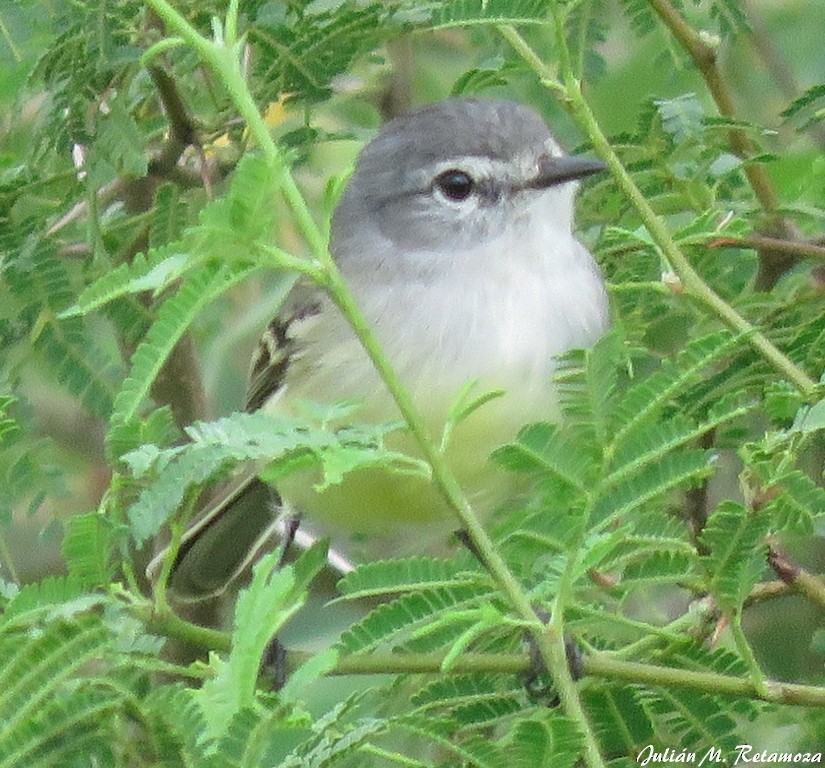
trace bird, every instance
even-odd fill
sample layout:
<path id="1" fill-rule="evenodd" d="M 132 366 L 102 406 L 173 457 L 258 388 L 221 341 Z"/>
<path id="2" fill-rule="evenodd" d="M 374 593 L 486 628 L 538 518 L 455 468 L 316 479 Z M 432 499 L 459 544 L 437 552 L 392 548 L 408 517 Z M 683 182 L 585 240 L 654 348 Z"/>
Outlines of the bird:
<path id="1" fill-rule="evenodd" d="M 331 221 L 329 250 L 342 276 L 420 414 L 431 437 L 438 442 L 458 394 L 471 383 L 473 393 L 496 392 L 452 429 L 443 457 L 482 518 L 491 514 L 519 490 L 515 477 L 490 461 L 491 451 L 514 438 L 524 424 L 562 419 L 553 377 L 559 355 L 594 344 L 609 327 L 609 307 L 603 276 L 591 253 L 573 235 L 574 205 L 578 180 L 605 169 L 599 160 L 564 153 L 540 114 L 515 101 L 458 96 L 424 106 L 388 121 L 361 151 Z M 332 531 L 364 537 L 404 537 L 425 547 L 431 533 L 456 524 L 445 501 L 427 477 L 375 467 L 361 467 L 320 492 L 312 470 L 301 470 L 280 478 L 274 491 L 250 469 L 206 507 L 184 538 L 169 583 L 181 595 L 194 598 L 219 592 L 247 560 L 284 509 L 329 526 Z M 401 419 L 398 407 L 343 314 L 321 288 L 304 278 L 296 284 L 265 331 L 252 361 L 245 410 L 294 417 L 305 402 L 354 402 L 358 422 L 383 423 Z M 386 438 L 389 447 L 412 456 L 421 455 L 411 434 L 401 429 Z"/>

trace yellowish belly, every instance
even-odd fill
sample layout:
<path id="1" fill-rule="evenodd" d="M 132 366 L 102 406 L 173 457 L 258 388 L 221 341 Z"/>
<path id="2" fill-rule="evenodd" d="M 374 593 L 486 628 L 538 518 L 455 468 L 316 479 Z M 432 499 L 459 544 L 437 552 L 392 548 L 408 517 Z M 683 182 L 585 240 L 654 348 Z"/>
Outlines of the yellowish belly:
<path id="1" fill-rule="evenodd" d="M 279 492 L 290 508 L 310 518 L 350 532 L 362 534 L 389 534 L 400 526 L 439 522 L 447 528 L 458 526 L 439 489 L 426 477 L 378 467 L 368 467 L 348 473 L 342 481 L 319 492 L 314 489 L 320 481 L 320 470 L 304 470 L 293 473 L 278 482 Z M 549 414 L 530 414 L 521 422 L 503 397 L 504 402 L 492 401 L 484 405 L 455 427 L 445 453 L 447 464 L 479 514 L 488 515 L 520 489 L 517 476 L 496 465 L 489 457 L 496 447 L 514 438 L 516 430 L 532 416 L 536 420 Z M 421 454 L 416 443 L 407 432 L 388 436 L 387 448 L 418 458 Z"/>

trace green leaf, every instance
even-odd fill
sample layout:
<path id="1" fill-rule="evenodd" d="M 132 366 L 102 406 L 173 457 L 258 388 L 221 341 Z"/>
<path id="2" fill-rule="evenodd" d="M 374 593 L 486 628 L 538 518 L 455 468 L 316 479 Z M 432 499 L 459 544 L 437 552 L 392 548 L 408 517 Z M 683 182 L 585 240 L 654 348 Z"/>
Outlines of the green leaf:
<path id="1" fill-rule="evenodd" d="M 617 402 L 614 409 L 615 429 L 613 443 L 619 446 L 633 430 L 642 428 L 679 394 L 701 378 L 703 373 L 736 345 L 739 339 L 726 332 L 720 332 L 693 341 L 673 360 L 665 360 L 658 371 L 629 388 Z"/>
<path id="2" fill-rule="evenodd" d="M 71 576 L 75 577 L 87 587 L 102 587 L 109 584 L 114 574 L 113 551 L 113 533 L 109 522 L 97 512 L 73 515 L 65 522 L 65 531 L 61 549 Z"/>
<path id="3" fill-rule="evenodd" d="M 318 718 L 312 726 L 312 733 L 300 744 L 293 748 L 283 760 L 277 763 L 277 768 L 305 768 L 305 766 L 315 766 L 322 768 L 334 766 L 338 758 L 346 758 L 349 754 L 357 751 L 362 744 L 371 737 L 380 735 L 386 728 L 386 721 L 372 718 L 352 718 L 364 696 L 364 692 L 358 692 L 338 703 Z"/>
<path id="4" fill-rule="evenodd" d="M 790 431 L 804 434 L 808 434 L 825 429 L 825 399 L 821 399 L 816 403 L 812 405 L 804 407 L 798 412 Z"/>
<path id="5" fill-rule="evenodd" d="M 232 648 L 228 657 L 224 660 L 213 657 L 211 664 L 215 676 L 206 681 L 195 697 L 201 707 L 210 735 L 214 737 L 224 733 L 229 722 L 238 713 L 255 705 L 258 676 L 265 650 L 276 635 L 305 602 L 310 582 L 326 564 L 326 544 L 316 544 L 301 555 L 294 564 L 277 569 L 281 554 L 278 550 L 262 557 L 254 567 L 251 584 L 241 591 L 236 602 Z"/>
<path id="6" fill-rule="evenodd" d="M 453 733 L 457 725 L 448 719 L 435 719 L 418 716 L 409 716 L 396 720 L 394 726 L 423 737 L 434 744 L 461 764 L 471 765 L 475 768 L 501 768 L 504 764 L 502 751 L 497 745 L 480 735 L 472 733 L 460 739 L 456 738 Z"/>
<path id="7" fill-rule="evenodd" d="M 579 763 L 582 750 L 582 739 L 578 728 L 574 722 L 564 717 L 552 715 L 541 719 L 525 719 L 518 721 L 503 743 L 508 768 L 534 768 L 540 766 L 553 766 L 553 768 L 572 768 Z"/>
<path id="8" fill-rule="evenodd" d="M 660 116 L 665 131 L 678 143 L 690 140 L 698 141 L 702 138 L 703 130 L 702 120 L 704 111 L 695 93 L 690 93 L 673 99 L 665 100 L 654 100 L 653 102 Z"/>
<path id="9" fill-rule="evenodd" d="M 765 510 L 752 512 L 733 502 L 723 502 L 710 516 L 700 537 L 709 553 L 701 559 L 709 578 L 709 588 L 725 611 L 738 612 L 748 594 L 765 570 L 767 547 L 764 539 L 768 531 L 770 516 Z"/>
<path id="10" fill-rule="evenodd" d="M 721 700 L 711 695 L 695 691 L 688 691 L 675 688 L 653 688 L 639 691 L 645 707 L 662 729 L 667 729 L 681 750 L 692 752 L 705 752 L 712 747 L 721 748 L 724 754 L 733 754 L 739 738 L 736 733 L 736 724 L 726 700 Z"/>
<path id="11" fill-rule="evenodd" d="M 20 426 L 14 418 L 8 415 L 9 410 L 17 401 L 16 397 L 8 396 L 0 396 L 0 449 L 6 449 L 19 437 L 22 431 Z"/>
<path id="12" fill-rule="evenodd" d="M 566 423 L 579 432 L 583 430 L 593 431 L 595 440 L 601 445 L 607 443 L 611 428 L 612 415 L 618 382 L 618 370 L 626 361 L 627 352 L 618 331 L 610 330 L 592 348 L 585 350 L 574 350 L 561 358 L 559 370 L 554 377 Z"/>
<path id="13" fill-rule="evenodd" d="M 0 630 L 7 624 L 22 625 L 35 622 L 52 611 L 64 606 L 72 605 L 90 596 L 86 587 L 77 577 L 49 577 L 40 581 L 21 587 L 11 600 L 0 618 Z M 99 601 L 101 597 L 94 598 Z"/>
<path id="14" fill-rule="evenodd" d="M 646 464 L 634 474 L 615 483 L 607 484 L 602 488 L 594 504 L 593 518 L 597 521 L 602 521 L 606 518 L 614 520 L 642 507 L 652 500 L 676 489 L 703 479 L 711 474 L 714 468 L 712 458 L 708 451 L 697 450 L 687 450 L 666 454 L 654 464 Z"/>
<path id="15" fill-rule="evenodd" d="M 116 268 L 107 272 L 81 292 L 76 303 L 61 314 L 61 318 L 68 318 L 89 313 L 125 295 L 150 291 L 156 294 L 160 293 L 181 277 L 190 266 L 186 254 L 182 252 L 176 252 L 173 244 L 163 248 L 151 251 L 147 254 L 137 254 L 131 262 L 122 264 Z"/>
<path id="16" fill-rule="evenodd" d="M 187 428 L 189 443 L 162 449 L 150 444 L 124 455 L 123 459 L 137 478 L 154 471 L 155 476 L 128 511 L 133 536 L 139 544 L 152 537 L 179 507 L 189 491 L 231 468 L 246 463 L 256 466 L 270 465 L 261 475 L 281 478 L 289 471 L 314 466 L 323 469 L 326 484 L 339 481 L 343 472 L 370 466 L 379 466 L 390 472 L 425 472 L 420 461 L 383 447 L 383 437 L 398 425 L 355 425 L 333 431 L 301 419 L 290 419 L 259 411 L 252 413 L 237 413 L 214 422 L 199 422 Z"/>
<path id="17" fill-rule="evenodd" d="M 461 610 L 478 606 L 491 598 L 489 592 L 474 585 L 457 585 L 439 589 L 427 589 L 398 598 L 373 610 L 362 620 L 348 629 L 341 636 L 340 645 L 342 653 L 351 654 L 371 650 L 406 631 L 408 632 L 424 622 L 430 622 L 447 610 Z"/>
<path id="18" fill-rule="evenodd" d="M 746 11 L 738 0 L 713 0 L 709 8 L 711 17 L 717 21 L 720 31 L 724 35 L 730 35 L 736 33 L 743 33 L 750 30 L 750 25 Z"/>
<path id="19" fill-rule="evenodd" d="M 497 450 L 493 455 L 496 461 L 507 468 L 516 471 L 530 471 L 551 474 L 574 489 L 581 494 L 586 494 L 591 484 L 598 465 L 593 446 L 586 441 L 584 436 L 572 430 L 561 428 L 545 422 L 531 425 L 521 430 L 516 441 Z"/>
<path id="20" fill-rule="evenodd" d="M 184 217 L 185 211 L 183 202 L 180 198 L 179 187 L 171 183 L 163 183 L 157 189 L 154 196 L 148 241 L 150 251 L 178 241 L 181 237 L 184 226 Z"/>
<path id="21" fill-rule="evenodd" d="M 132 357 L 132 368 L 129 376 L 123 383 L 114 403 L 110 432 L 117 426 L 135 418 L 139 409 L 166 360 L 182 336 L 202 311 L 231 287 L 242 281 L 254 271 L 253 267 L 230 267 L 223 265 L 212 265 L 200 269 L 191 274 L 175 295 L 166 300 L 159 310 L 154 322 Z"/>
<path id="22" fill-rule="evenodd" d="M 775 521 L 774 527 L 797 531 L 803 534 L 810 534 L 813 529 L 813 521 L 825 517 L 825 488 L 818 485 L 807 475 L 799 470 L 795 470 L 776 478 L 774 488 L 780 492 L 769 504 L 768 508 Z"/>
<path id="23" fill-rule="evenodd" d="M 637 690 L 633 686 L 612 682 L 605 685 L 591 688 L 582 692 L 583 701 L 591 715 L 603 754 L 630 755 L 637 754 L 640 749 L 655 737 L 650 718 L 644 709 Z"/>
<path id="24" fill-rule="evenodd" d="M 454 674 L 447 677 L 443 676 L 424 686 L 410 699 L 416 708 L 415 713 L 435 718 L 446 716 L 462 727 L 489 725 L 501 722 L 524 709 L 524 692 L 518 680 L 510 676 L 477 673 L 473 674 Z"/>
<path id="25" fill-rule="evenodd" d="M 107 101 L 108 110 L 97 112 L 95 143 L 91 146 L 94 156 L 91 160 L 92 165 L 104 160 L 117 174 L 139 178 L 146 176 L 148 165 L 147 158 L 143 151 L 145 141 L 137 122 L 129 112 L 122 97 Z"/>
<path id="26" fill-rule="evenodd" d="M 17 322 L 29 323 L 30 342 L 53 372 L 57 380 L 93 415 L 106 418 L 111 411 L 113 395 L 112 381 L 116 369 L 113 360 L 102 352 L 85 323 L 78 318 L 59 321 L 60 313 L 73 299 L 72 282 L 67 266 L 53 255 L 54 243 L 42 242 L 33 236 L 27 239 L 20 252 L 3 271 L 10 292 L 24 304 Z"/>
<path id="27" fill-rule="evenodd" d="M 439 560 L 432 558 L 413 557 L 404 559 L 371 562 L 360 565 L 356 570 L 348 574 L 339 581 L 337 587 L 344 599 L 352 600 L 411 591 L 416 589 L 431 588 L 453 585 L 462 580 L 473 582 L 484 580 L 480 573 L 467 572 L 467 568 L 452 560 Z"/>
<path id="28" fill-rule="evenodd" d="M 720 399 L 698 425 L 683 415 L 677 414 L 665 420 L 652 423 L 625 436 L 624 441 L 618 446 L 612 458 L 610 474 L 604 480 L 605 486 L 609 487 L 661 460 L 668 454 L 694 441 L 725 423 L 748 413 L 754 408 L 755 404 L 751 399 L 739 393 L 732 393 Z"/>
<path id="29" fill-rule="evenodd" d="M 21 636 L 4 632 L 0 639 L 0 716 L 4 725 L 0 739 L 0 755 L 19 753 L 17 730 L 36 714 L 41 706 L 55 696 L 56 689 L 85 665 L 100 658 L 107 639 L 107 633 L 98 620 L 86 620 L 79 622 L 54 621 L 41 627 L 39 632 Z M 13 765 L 7 761 L 0 760 L 0 766 Z"/>
<path id="30" fill-rule="evenodd" d="M 819 83 L 809 88 L 798 98 L 793 101 L 780 115 L 789 120 L 793 119 L 798 122 L 797 130 L 804 131 L 812 126 L 822 122 L 825 116 L 825 83 Z"/>
<path id="31" fill-rule="evenodd" d="M 546 23 L 551 6 L 549 0 L 448 0 L 441 2 L 431 3 L 423 5 L 430 13 L 430 21 L 423 26 L 436 30 L 453 27 L 461 27 L 479 24 L 510 24 L 517 25 Z"/>
<path id="32" fill-rule="evenodd" d="M 249 32 L 249 38 L 255 50 L 253 74 L 261 96 L 274 100 L 290 94 L 302 101 L 322 101 L 330 96 L 332 78 L 347 71 L 356 58 L 374 49 L 381 39 L 397 33 L 399 29 L 395 5 L 368 1 L 361 2 L 312 3 L 280 7 L 273 4 L 264 4 Z"/>

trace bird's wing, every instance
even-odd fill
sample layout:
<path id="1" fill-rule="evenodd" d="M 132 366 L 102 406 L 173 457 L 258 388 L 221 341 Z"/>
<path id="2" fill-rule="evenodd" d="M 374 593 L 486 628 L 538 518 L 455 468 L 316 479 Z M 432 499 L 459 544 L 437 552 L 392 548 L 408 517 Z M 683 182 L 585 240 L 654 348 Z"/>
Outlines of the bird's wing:
<path id="1" fill-rule="evenodd" d="M 276 490 L 257 479 L 257 467 L 248 465 L 241 468 L 232 480 L 212 493 L 185 532 L 170 576 L 170 585 L 180 599 L 198 599 L 218 594 L 253 560 L 265 543 L 279 534 L 281 503 Z M 252 363 L 247 391 L 246 412 L 258 411 L 283 386 L 291 358 L 300 351 L 300 343 L 289 334 L 292 324 L 321 312 L 319 293 L 306 286 L 296 285 L 278 315 L 267 325 Z M 147 567 L 147 574 L 151 580 L 157 579 L 166 551 L 165 547 Z"/>

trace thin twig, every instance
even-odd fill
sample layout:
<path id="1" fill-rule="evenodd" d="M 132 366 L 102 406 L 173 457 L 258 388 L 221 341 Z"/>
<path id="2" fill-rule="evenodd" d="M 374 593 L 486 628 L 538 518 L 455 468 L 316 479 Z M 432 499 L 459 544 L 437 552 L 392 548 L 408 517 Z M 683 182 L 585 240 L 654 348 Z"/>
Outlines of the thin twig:
<path id="1" fill-rule="evenodd" d="M 825 583 L 819 578 L 792 561 L 785 552 L 780 549 L 775 543 L 770 543 L 768 561 L 781 580 L 794 591 L 810 600 L 822 608 L 825 608 Z"/>
<path id="2" fill-rule="evenodd" d="M 675 38 L 688 54 L 704 80 L 721 116 L 735 120 L 737 116 L 733 95 L 718 66 L 716 49 L 697 31 L 690 26 L 681 14 L 669 0 L 648 0 L 649 4 Z M 743 171 L 760 205 L 767 216 L 766 232 L 789 240 L 795 233 L 790 223 L 778 212 L 779 200 L 765 167 L 761 163 L 750 162 L 760 151 L 747 131 L 733 124 L 728 130 L 729 142 L 734 153 L 744 160 Z M 757 288 L 765 290 L 771 288 L 776 282 L 796 261 L 796 256 L 763 248 L 759 254 L 759 269 L 756 280 Z"/>
<path id="3" fill-rule="evenodd" d="M 712 247 L 733 247 L 760 250 L 769 249 L 774 252 L 787 254 L 799 257 L 811 257 L 825 260 L 825 246 L 807 241 L 797 240 L 790 240 L 760 235 L 750 235 L 742 238 L 722 237 L 714 237 L 708 245 Z"/>

